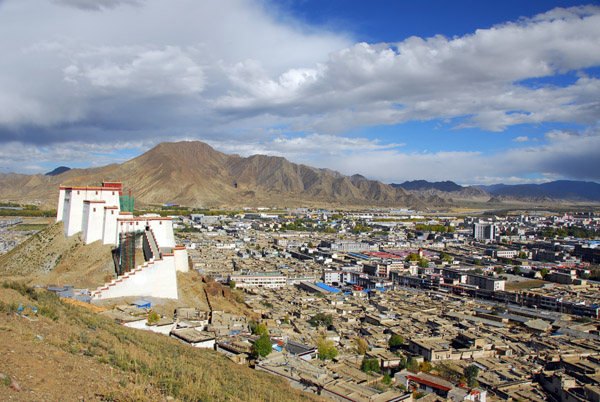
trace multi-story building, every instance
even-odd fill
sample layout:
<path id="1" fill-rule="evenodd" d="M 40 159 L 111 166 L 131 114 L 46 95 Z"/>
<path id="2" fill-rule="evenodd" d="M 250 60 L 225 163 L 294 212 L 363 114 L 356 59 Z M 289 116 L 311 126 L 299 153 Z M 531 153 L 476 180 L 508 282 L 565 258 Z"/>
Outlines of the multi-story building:
<path id="1" fill-rule="evenodd" d="M 256 287 L 275 288 L 279 288 L 287 286 L 287 277 L 279 272 L 267 272 L 265 273 L 255 273 L 235 275 L 230 275 L 227 280 L 235 282 L 235 286 L 239 288 L 251 288 Z"/>
<path id="2" fill-rule="evenodd" d="M 495 239 L 495 226 L 492 224 L 487 224 L 475 223 L 473 226 L 473 236 L 476 240 L 487 241 L 491 241 Z"/>

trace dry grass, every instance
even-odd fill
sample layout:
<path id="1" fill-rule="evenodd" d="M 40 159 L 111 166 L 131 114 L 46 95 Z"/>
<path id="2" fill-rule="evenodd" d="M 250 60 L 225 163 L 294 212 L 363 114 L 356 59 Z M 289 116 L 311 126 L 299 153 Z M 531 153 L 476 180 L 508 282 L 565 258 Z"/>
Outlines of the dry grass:
<path id="1" fill-rule="evenodd" d="M 0 298 L 0 314 L 13 317 L 19 302 L 39 308 L 37 321 L 7 320 L 1 331 L 21 332 L 20 339 L 33 340 L 39 332 L 44 334 L 44 342 L 48 348 L 58 349 L 80 358 L 82 367 L 91 359 L 97 364 L 112 368 L 111 377 L 121 378 L 119 386 L 112 385 L 93 391 L 105 400 L 118 401 L 131 401 L 160 400 L 168 395 L 182 401 L 285 401 L 318 400 L 315 396 L 293 390 L 285 380 L 235 364 L 216 352 L 196 349 L 167 337 L 149 332 L 126 328 L 88 310 L 64 303 L 53 295 L 44 291 L 38 292 L 27 286 L 12 282 L 4 282 Z M 97 384 L 89 384 L 97 389 Z"/>

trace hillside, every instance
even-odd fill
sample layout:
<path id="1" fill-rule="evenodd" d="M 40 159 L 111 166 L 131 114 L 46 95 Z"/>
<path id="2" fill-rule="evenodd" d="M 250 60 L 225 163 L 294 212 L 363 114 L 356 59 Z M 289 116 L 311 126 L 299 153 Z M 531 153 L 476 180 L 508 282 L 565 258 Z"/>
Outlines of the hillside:
<path id="1" fill-rule="evenodd" d="M 475 187 L 467 186 L 461 186 L 451 181 L 435 182 L 429 182 L 425 180 L 415 180 L 413 181 L 407 181 L 400 184 L 391 183 L 391 186 L 403 188 L 409 192 L 421 198 L 435 196 L 445 200 L 450 203 L 455 203 L 455 201 L 487 201 L 491 196 L 483 190 Z"/>
<path id="2" fill-rule="evenodd" d="M 591 201 L 600 202 L 600 184 L 593 182 L 560 180 L 551 182 L 539 184 L 532 184 L 510 185 L 499 184 L 488 186 L 476 186 L 494 196 L 507 196 L 506 198 L 514 197 L 517 199 L 525 200 L 529 197 L 545 197 L 546 199 L 561 200 L 567 200 L 579 202 L 582 201 Z"/>
<path id="3" fill-rule="evenodd" d="M 235 364 L 216 352 L 194 348 L 162 335 L 123 327 L 106 318 L 84 309 L 66 304 L 51 294 L 14 283 L 4 282 L 0 287 L 0 312 L 3 317 L 0 334 L 0 399 L 18 401 L 42 400 L 47 401 L 168 401 L 305 401 L 320 400 L 318 397 L 293 390 L 284 379 Z M 19 303 L 31 307 L 25 309 L 26 318 L 15 314 Z M 34 306 L 40 312 L 36 315 L 31 312 Z"/>
<path id="4" fill-rule="evenodd" d="M 421 199 L 401 188 L 397 188 L 356 175 L 348 177 L 327 169 L 319 169 L 292 163 L 283 158 L 260 155 L 254 155 L 246 158 L 222 153 L 201 142 L 183 142 L 179 143 L 163 143 L 136 158 L 126 162 L 92 169 L 71 169 L 55 176 L 6 174 L 0 176 L 0 198 L 8 200 L 45 200 L 56 205 L 57 189 L 60 184 L 71 185 L 98 185 L 102 180 L 113 181 L 122 181 L 125 189 L 131 189 L 138 204 L 158 204 L 173 202 L 191 206 L 300 206 L 323 205 L 352 206 L 403 206 L 418 207 L 447 205 L 446 201 L 440 198 Z"/>
<path id="5" fill-rule="evenodd" d="M 0 278 L 27 279 L 28 283 L 35 285 L 60 284 L 71 284 L 78 288 L 95 288 L 114 275 L 114 266 L 111 255 L 112 246 L 102 245 L 100 241 L 85 245 L 80 233 L 67 239 L 64 234 L 63 222 L 50 224 L 46 229 L 40 231 L 6 254 L 0 255 Z"/>

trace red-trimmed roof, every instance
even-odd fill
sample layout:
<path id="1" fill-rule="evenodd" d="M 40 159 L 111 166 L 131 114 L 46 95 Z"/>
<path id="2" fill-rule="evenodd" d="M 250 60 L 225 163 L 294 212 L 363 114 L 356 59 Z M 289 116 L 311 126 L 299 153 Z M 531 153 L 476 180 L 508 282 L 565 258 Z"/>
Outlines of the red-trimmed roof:
<path id="1" fill-rule="evenodd" d="M 439 389 L 443 391 L 449 391 L 452 389 L 430 381 L 415 376 L 409 375 L 408 374 L 407 378 L 422 384 L 426 385 Z"/>

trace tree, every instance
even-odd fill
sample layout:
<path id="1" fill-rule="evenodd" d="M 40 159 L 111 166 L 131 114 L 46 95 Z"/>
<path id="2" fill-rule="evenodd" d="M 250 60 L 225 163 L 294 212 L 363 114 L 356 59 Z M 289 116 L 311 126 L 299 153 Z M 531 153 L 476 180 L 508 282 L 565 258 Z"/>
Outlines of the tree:
<path id="1" fill-rule="evenodd" d="M 388 342 L 390 348 L 397 348 L 403 345 L 404 344 L 404 340 L 402 336 L 401 335 L 393 334 L 390 338 Z"/>
<path id="2" fill-rule="evenodd" d="M 474 265 L 481 266 L 483 265 L 481 260 L 477 259 L 475 260 L 474 261 Z"/>
<path id="3" fill-rule="evenodd" d="M 338 353 L 337 349 L 336 349 L 333 340 L 328 340 L 322 335 L 317 342 L 318 354 L 319 359 L 324 361 L 333 359 L 333 358 L 337 357 Z"/>
<path id="4" fill-rule="evenodd" d="M 418 364 L 416 360 L 412 357 L 408 357 L 406 361 L 406 369 L 410 370 L 411 371 L 417 371 L 418 369 Z"/>
<path id="5" fill-rule="evenodd" d="M 429 265 L 429 263 L 427 259 L 423 258 L 421 258 L 418 263 L 418 266 L 423 268 L 427 268 Z"/>
<path id="6" fill-rule="evenodd" d="M 419 255 L 415 253 L 412 253 L 408 255 L 405 260 L 407 262 L 415 261 L 419 261 Z"/>
<path id="7" fill-rule="evenodd" d="M 236 282 L 232 280 L 229 281 L 229 286 L 231 289 L 235 289 L 236 285 Z"/>
<path id="8" fill-rule="evenodd" d="M 353 342 L 354 348 L 355 353 L 362 355 L 364 355 L 369 349 L 368 345 L 365 339 L 358 337 L 354 338 Z"/>
<path id="9" fill-rule="evenodd" d="M 498 266 L 494 268 L 494 271 L 498 274 L 500 274 L 504 273 L 504 268 L 500 266 Z"/>
<path id="10" fill-rule="evenodd" d="M 432 370 L 432 366 L 430 362 L 429 361 L 425 361 L 421 363 L 420 363 L 418 367 L 420 371 L 429 372 Z"/>
<path id="11" fill-rule="evenodd" d="M 313 243 L 309 241 L 307 245 L 308 248 L 314 248 L 314 247 Z"/>
<path id="12" fill-rule="evenodd" d="M 257 358 L 258 356 L 265 357 L 271 353 L 272 349 L 272 345 L 268 336 L 264 334 L 255 341 L 252 347 L 252 351 L 251 353 L 254 358 Z"/>
<path id="13" fill-rule="evenodd" d="M 527 253 L 524 251 L 520 251 L 518 255 L 518 258 L 521 259 L 527 259 Z"/>
<path id="14" fill-rule="evenodd" d="M 289 316 L 287 313 L 284 318 L 284 323 L 286 324 L 290 324 Z"/>
<path id="15" fill-rule="evenodd" d="M 155 311 L 151 311 L 148 316 L 147 319 L 148 324 L 153 324 L 158 322 L 160 318 L 160 316 Z"/>
<path id="16" fill-rule="evenodd" d="M 513 274 L 516 275 L 520 275 L 521 273 L 521 268 L 518 266 L 514 266 L 513 269 Z"/>
<path id="17" fill-rule="evenodd" d="M 319 313 L 318 312 L 315 316 L 311 317 L 312 318 L 307 321 L 312 325 L 310 326 L 316 327 L 320 325 L 322 326 L 329 327 L 333 322 L 333 318 L 331 314 Z"/>
<path id="18" fill-rule="evenodd" d="M 451 256 L 444 252 L 441 252 L 440 257 L 441 260 L 449 263 L 453 260 Z"/>
<path id="19" fill-rule="evenodd" d="M 548 274 L 549 272 L 547 268 L 542 268 L 542 270 L 540 272 L 541 275 L 544 279 Z"/>
<path id="20" fill-rule="evenodd" d="M 361 370 L 368 374 L 371 374 L 372 372 L 379 373 L 380 369 L 379 360 L 375 358 L 367 358 L 365 357 L 362 362 L 361 366 Z"/>
<path id="21" fill-rule="evenodd" d="M 269 336 L 267 326 L 263 323 L 259 323 L 261 324 L 258 324 L 254 327 L 253 332 L 256 335 Z"/>
<path id="22" fill-rule="evenodd" d="M 464 375 L 466 379 L 469 386 L 473 386 L 477 377 L 479 372 L 479 368 L 473 364 L 466 367 L 465 367 L 464 371 Z"/>

